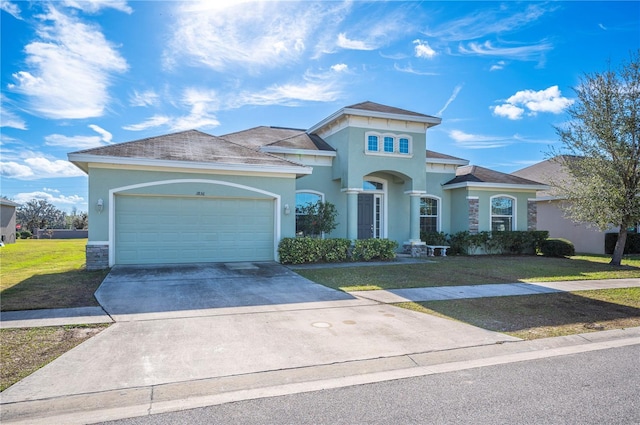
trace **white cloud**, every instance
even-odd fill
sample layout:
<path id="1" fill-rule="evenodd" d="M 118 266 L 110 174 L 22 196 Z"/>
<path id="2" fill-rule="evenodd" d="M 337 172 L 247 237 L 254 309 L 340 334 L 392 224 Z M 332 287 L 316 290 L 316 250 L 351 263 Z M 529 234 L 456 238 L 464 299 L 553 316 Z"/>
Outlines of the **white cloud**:
<path id="1" fill-rule="evenodd" d="M 492 107 L 494 114 L 500 116 L 505 117 L 511 120 L 516 120 L 521 119 L 524 113 L 524 109 L 514 105 L 510 104 L 502 104 L 504 105 L 499 105 Z"/>
<path id="2" fill-rule="evenodd" d="M 598 27 L 601 29 L 605 31 L 608 29 L 601 23 L 600 24 L 599 22 Z"/>
<path id="3" fill-rule="evenodd" d="M 111 133 L 94 124 L 87 126 L 100 135 L 98 136 L 67 136 L 59 134 L 52 134 L 44 137 L 46 146 L 52 146 L 79 149 L 89 149 L 111 143 L 112 137 Z"/>
<path id="4" fill-rule="evenodd" d="M 3 107 L 0 113 L 0 127 L 6 127 L 13 128 L 21 130 L 27 130 L 27 126 L 25 121 L 19 117 L 15 113 L 8 111 Z"/>
<path id="5" fill-rule="evenodd" d="M 527 110 L 529 115 L 535 115 L 540 112 L 546 112 L 556 114 L 560 114 L 568 107 L 574 103 L 574 100 L 563 97 L 557 85 L 539 91 L 527 90 L 519 91 L 510 97 L 501 105 L 490 107 L 496 115 L 505 117 L 514 120 L 521 118 Z"/>
<path id="6" fill-rule="evenodd" d="M 455 99 L 461 90 L 463 86 L 461 83 L 454 88 L 452 93 L 451 95 L 445 104 L 436 115 L 437 116 L 442 116 L 442 114 Z"/>
<path id="7" fill-rule="evenodd" d="M 76 195 L 67 196 L 63 195 L 55 195 L 44 190 L 43 191 L 25 192 L 16 194 L 14 197 L 14 201 L 20 204 L 23 204 L 30 201 L 34 199 L 41 199 L 46 201 L 57 206 L 62 205 L 74 205 L 84 203 L 85 199 L 83 197 Z"/>
<path id="8" fill-rule="evenodd" d="M 15 161 L 2 162 L 0 165 L 0 175 L 7 178 L 12 178 L 20 180 L 33 180 L 45 178 L 54 178 L 69 177 L 84 176 L 85 174 L 71 163 L 65 160 L 53 160 L 40 156 L 25 158 L 22 164 Z"/>
<path id="9" fill-rule="evenodd" d="M 30 167 L 13 161 L 7 162 L 0 162 L 0 173 L 3 177 L 21 179 L 27 179 L 33 176 L 34 174 Z"/>
<path id="10" fill-rule="evenodd" d="M 171 118 L 167 116 L 161 115 L 155 115 L 140 123 L 127 125 L 122 127 L 123 129 L 133 131 L 140 131 L 152 128 L 163 126 L 171 122 Z"/>
<path id="11" fill-rule="evenodd" d="M 108 144 L 111 143 L 112 139 L 112 133 L 111 133 L 104 129 L 94 124 L 90 124 L 88 127 L 90 128 L 99 134 L 100 134 L 102 141 L 103 141 Z"/>
<path id="12" fill-rule="evenodd" d="M 419 58 L 425 58 L 429 59 L 433 58 L 436 54 L 435 50 L 430 47 L 427 41 L 419 40 L 421 39 L 417 39 L 412 42 L 415 44 L 415 56 Z"/>
<path id="13" fill-rule="evenodd" d="M 159 96 L 156 92 L 152 90 L 148 90 L 141 93 L 136 90 L 134 90 L 133 94 L 129 98 L 129 102 L 131 106 L 140 107 L 144 107 L 157 105 L 159 101 Z"/>
<path id="14" fill-rule="evenodd" d="M 511 143 L 508 138 L 497 136 L 492 136 L 473 134 L 468 133 L 458 130 L 449 130 L 449 136 L 454 140 L 456 144 L 468 149 L 485 149 L 498 148 L 510 145 Z"/>
<path id="15" fill-rule="evenodd" d="M 20 17 L 21 12 L 20 7 L 16 4 L 9 1 L 4 0 L 0 0 L 0 10 L 4 11 L 8 13 L 17 19 L 22 20 L 21 15 Z"/>
<path id="16" fill-rule="evenodd" d="M 410 64 L 406 66 L 403 67 L 397 64 L 394 64 L 394 69 L 397 71 L 416 75 L 429 76 L 440 75 L 437 73 L 424 71 L 420 71 L 413 68 Z"/>
<path id="17" fill-rule="evenodd" d="M 493 65 L 491 66 L 490 71 L 495 71 L 504 69 L 504 68 L 506 65 L 506 61 L 500 60 L 502 61 L 499 61 Z"/>
<path id="18" fill-rule="evenodd" d="M 299 60 L 306 49 L 307 39 L 320 27 L 326 14 L 323 3 L 309 4 L 299 8 L 299 3 L 287 2 L 223 3 L 217 6 L 210 2 L 191 2 L 177 2 L 174 31 L 164 53 L 164 65 L 171 68 L 179 64 L 200 64 L 220 72 L 230 69 L 239 69 L 253 71 L 263 68 L 272 68 Z"/>
<path id="19" fill-rule="evenodd" d="M 331 65 L 331 70 L 335 71 L 336 72 L 344 72 L 348 71 L 348 65 L 343 63 L 339 63 L 341 64 L 336 64 L 332 66 Z"/>
<path id="20" fill-rule="evenodd" d="M 40 15 L 42 22 L 35 28 L 39 38 L 25 46 L 27 70 L 19 71 L 13 74 L 16 84 L 9 84 L 8 88 L 29 97 L 29 108 L 31 112 L 48 118 L 59 119 L 77 119 L 101 116 L 109 100 L 108 88 L 112 74 L 125 72 L 128 68 L 127 63 L 105 38 L 97 27 L 80 22 L 76 17 L 68 16 L 49 6 L 47 15 Z"/>
<path id="21" fill-rule="evenodd" d="M 483 56 L 508 57 L 515 60 L 528 61 L 541 61 L 545 53 L 553 48 L 552 44 L 544 41 L 537 44 L 511 47 L 512 46 L 494 46 L 490 40 L 483 43 L 473 42 L 468 43 L 467 47 L 460 44 L 457 51 L 464 54 Z"/>
<path id="22" fill-rule="evenodd" d="M 133 12 L 132 8 L 128 5 L 126 0 L 78 0 L 80 1 L 72 0 L 65 0 L 61 3 L 65 6 L 79 9 L 87 13 L 96 13 L 105 8 L 110 8 L 129 14 Z"/>
<path id="23" fill-rule="evenodd" d="M 353 40 L 348 38 L 345 33 L 339 33 L 337 39 L 337 46 L 344 49 L 355 50 L 361 50 L 366 51 L 375 50 L 378 46 L 370 41 L 364 40 Z"/>

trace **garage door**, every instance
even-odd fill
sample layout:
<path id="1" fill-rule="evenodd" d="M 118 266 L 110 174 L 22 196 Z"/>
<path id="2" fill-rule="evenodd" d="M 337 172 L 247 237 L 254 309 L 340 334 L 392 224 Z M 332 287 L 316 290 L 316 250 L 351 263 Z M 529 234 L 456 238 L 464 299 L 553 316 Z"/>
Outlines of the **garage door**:
<path id="1" fill-rule="evenodd" d="M 191 198 L 139 196 L 116 196 L 115 242 L 115 264 L 193 263 L 198 262 L 241 261 L 269 261 L 274 259 L 274 200 L 212 198 Z"/>

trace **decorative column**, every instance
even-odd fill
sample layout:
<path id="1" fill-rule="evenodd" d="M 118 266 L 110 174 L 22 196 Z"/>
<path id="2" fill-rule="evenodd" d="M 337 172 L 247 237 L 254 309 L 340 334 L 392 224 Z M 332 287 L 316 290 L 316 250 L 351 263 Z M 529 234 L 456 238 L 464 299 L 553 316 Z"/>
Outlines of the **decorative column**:
<path id="1" fill-rule="evenodd" d="M 475 196 L 467 196 L 468 206 L 468 210 L 469 218 L 468 231 L 472 234 L 477 234 L 479 231 L 479 197 Z"/>
<path id="2" fill-rule="evenodd" d="M 358 195 L 362 190 L 358 188 L 348 188 L 341 190 L 346 193 L 347 197 L 347 238 L 353 241 L 358 238 Z"/>
<path id="3" fill-rule="evenodd" d="M 537 203 L 535 198 L 533 199 L 528 199 L 527 230 L 532 231 L 537 231 Z"/>
<path id="4" fill-rule="evenodd" d="M 403 244 L 403 252 L 410 253 L 413 257 L 417 257 L 421 255 L 426 255 L 426 243 L 421 241 L 420 236 L 420 204 L 421 198 L 427 193 L 424 191 L 414 191 L 416 190 L 404 192 L 410 197 L 409 231 L 410 239 Z"/>

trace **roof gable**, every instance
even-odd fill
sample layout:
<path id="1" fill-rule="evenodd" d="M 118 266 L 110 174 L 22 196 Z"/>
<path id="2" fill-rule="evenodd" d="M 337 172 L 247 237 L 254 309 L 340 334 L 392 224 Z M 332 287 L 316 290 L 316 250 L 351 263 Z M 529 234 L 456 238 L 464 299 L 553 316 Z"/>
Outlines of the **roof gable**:
<path id="1" fill-rule="evenodd" d="M 468 183 L 480 183 L 489 185 L 493 184 L 498 185 L 535 186 L 539 186 L 540 191 L 545 186 L 538 182 L 513 175 L 500 172 L 486 168 L 474 165 L 460 166 L 456 171 L 456 177 L 446 183 L 445 186 L 450 186 Z"/>

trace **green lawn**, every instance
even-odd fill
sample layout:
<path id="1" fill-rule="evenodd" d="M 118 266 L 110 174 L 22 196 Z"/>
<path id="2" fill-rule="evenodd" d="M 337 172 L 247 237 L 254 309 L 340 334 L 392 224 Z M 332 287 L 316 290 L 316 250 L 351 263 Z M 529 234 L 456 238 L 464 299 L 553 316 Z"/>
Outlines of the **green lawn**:
<path id="1" fill-rule="evenodd" d="M 59 240 L 35 239 L 26 239 L 0 248 L 0 310 L 5 311 L 14 310 L 94 306 L 98 305 L 93 295 L 108 271 L 87 272 L 84 267 L 86 239 Z"/>
<path id="2" fill-rule="evenodd" d="M 640 255 L 628 256 L 619 267 L 608 265 L 609 257 L 583 255 L 570 258 L 554 258 L 539 256 L 464 256 L 434 257 L 427 261 L 415 264 L 372 266 L 335 267 L 312 269 L 296 269 L 296 272 L 311 280 L 329 287 L 346 291 L 464 285 L 527 282 L 628 278 L 640 278 Z"/>
<path id="3" fill-rule="evenodd" d="M 486 329 L 507 334 L 524 339 L 533 339 L 640 326 L 640 288 L 617 289 L 586 291 L 520 296 L 496 297 L 439 301 L 399 303 L 395 305 L 416 311 L 456 320 Z"/>

